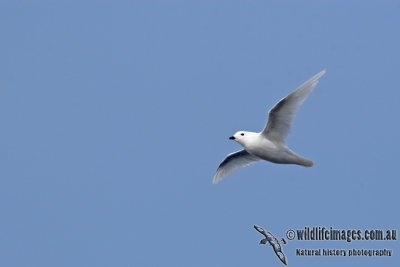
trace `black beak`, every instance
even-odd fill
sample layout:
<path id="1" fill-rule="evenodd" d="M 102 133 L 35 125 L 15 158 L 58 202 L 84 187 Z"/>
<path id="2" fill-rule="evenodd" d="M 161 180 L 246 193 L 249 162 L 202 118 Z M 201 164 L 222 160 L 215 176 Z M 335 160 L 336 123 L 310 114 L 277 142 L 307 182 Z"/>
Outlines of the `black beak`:
<path id="1" fill-rule="evenodd" d="M 232 136 L 228 138 L 231 140 L 235 140 L 235 138 L 236 137 Z"/>

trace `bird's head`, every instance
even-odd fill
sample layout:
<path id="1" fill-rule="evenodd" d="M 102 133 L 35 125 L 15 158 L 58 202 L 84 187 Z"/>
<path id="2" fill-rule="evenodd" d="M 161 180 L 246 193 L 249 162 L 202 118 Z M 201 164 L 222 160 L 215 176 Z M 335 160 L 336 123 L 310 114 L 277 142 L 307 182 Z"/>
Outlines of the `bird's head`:
<path id="1" fill-rule="evenodd" d="M 242 145 L 245 145 L 249 139 L 249 138 L 253 137 L 258 133 L 243 131 L 238 131 L 232 136 L 228 138 L 231 140 L 233 140 L 237 142 Z"/>
<path id="2" fill-rule="evenodd" d="M 265 239 L 261 239 L 263 240 L 260 240 L 259 244 L 261 245 L 262 243 L 262 245 L 266 244 L 267 240 Z"/>

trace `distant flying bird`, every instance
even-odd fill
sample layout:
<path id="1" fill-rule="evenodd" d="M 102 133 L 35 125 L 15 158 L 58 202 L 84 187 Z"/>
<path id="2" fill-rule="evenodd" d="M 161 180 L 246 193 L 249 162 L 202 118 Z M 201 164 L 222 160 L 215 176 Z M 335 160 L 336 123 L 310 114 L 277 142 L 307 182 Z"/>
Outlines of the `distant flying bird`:
<path id="1" fill-rule="evenodd" d="M 258 226 L 254 225 L 254 228 L 259 232 L 265 236 L 265 238 L 260 241 L 259 244 L 265 244 L 268 242 L 270 246 L 272 246 L 274 251 L 276 255 L 281 261 L 283 264 L 287 265 L 287 262 L 280 243 L 286 244 L 286 240 L 282 238 L 280 242 L 275 236 L 274 236 L 269 232 L 266 231 L 262 228 Z"/>
<path id="2" fill-rule="evenodd" d="M 269 116 L 268 121 L 264 129 L 260 133 L 240 131 L 228 138 L 236 141 L 244 147 L 244 149 L 230 154 L 225 158 L 219 166 L 213 178 L 213 184 L 218 183 L 221 179 L 226 177 L 242 167 L 247 166 L 257 161 L 264 160 L 281 164 L 295 164 L 307 167 L 313 166 L 313 162 L 296 154 L 296 153 L 289 149 L 285 142 L 286 137 L 289 135 L 291 124 L 297 111 L 304 101 L 317 85 L 320 77 L 326 73 L 325 69 L 311 78 L 283 99 L 278 102 L 269 112 Z"/>

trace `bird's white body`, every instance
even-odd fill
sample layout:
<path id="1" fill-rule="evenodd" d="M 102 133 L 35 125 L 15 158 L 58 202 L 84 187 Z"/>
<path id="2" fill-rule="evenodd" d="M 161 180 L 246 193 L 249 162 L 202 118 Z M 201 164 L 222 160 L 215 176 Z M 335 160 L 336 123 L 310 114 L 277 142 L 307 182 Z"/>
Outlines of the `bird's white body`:
<path id="1" fill-rule="evenodd" d="M 295 164 L 307 167 L 313 166 L 313 162 L 298 155 L 287 147 L 285 140 L 290 131 L 290 127 L 297 111 L 304 101 L 317 85 L 320 77 L 325 73 L 325 69 L 311 78 L 287 96 L 278 102 L 269 112 L 269 119 L 264 129 L 260 133 L 244 131 L 239 131 L 229 138 L 243 145 L 244 149 L 230 154 L 225 158 L 219 166 L 213 178 L 213 183 L 218 183 L 218 181 L 242 167 L 247 166 L 257 161 L 264 160 L 281 164 Z"/>
<path id="2" fill-rule="evenodd" d="M 301 157 L 287 147 L 285 143 L 271 141 L 262 134 L 262 132 L 258 133 L 252 132 L 245 132 L 241 131 L 234 135 L 236 141 L 244 147 L 246 151 L 255 156 L 261 159 L 276 163 L 285 164 L 296 164 L 305 166 L 312 165 L 312 163 L 305 163 L 304 161 L 305 159 Z M 242 137 L 241 133 L 246 133 Z"/>

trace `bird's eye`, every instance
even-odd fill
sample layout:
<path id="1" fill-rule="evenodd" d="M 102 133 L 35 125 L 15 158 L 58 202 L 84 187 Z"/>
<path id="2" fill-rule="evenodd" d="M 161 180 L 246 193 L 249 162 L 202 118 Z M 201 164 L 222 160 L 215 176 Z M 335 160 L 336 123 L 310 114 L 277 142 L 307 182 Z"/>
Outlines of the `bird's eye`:
<path id="1" fill-rule="evenodd" d="M 244 133 L 241 133 L 241 136 L 244 136 Z"/>

